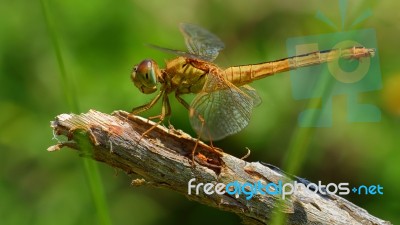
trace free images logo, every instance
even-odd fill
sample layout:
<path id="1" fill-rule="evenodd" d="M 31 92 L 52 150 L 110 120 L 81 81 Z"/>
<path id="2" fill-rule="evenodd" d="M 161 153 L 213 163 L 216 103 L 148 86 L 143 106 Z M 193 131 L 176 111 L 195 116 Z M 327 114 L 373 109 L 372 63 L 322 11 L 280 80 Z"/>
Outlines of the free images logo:
<path id="1" fill-rule="evenodd" d="M 256 195 L 280 195 L 283 200 L 287 197 L 295 193 L 295 192 L 306 188 L 311 191 L 323 195 L 331 194 L 330 195 L 338 194 L 336 195 L 347 195 L 351 192 L 360 195 L 383 195 L 383 188 L 380 184 L 376 185 L 363 185 L 350 187 L 349 183 L 331 183 L 323 185 L 321 181 L 317 183 L 309 183 L 305 184 L 297 181 L 284 183 L 280 180 L 276 183 L 271 182 L 266 184 L 264 181 L 258 181 L 254 183 L 234 181 L 227 184 L 221 183 L 195 183 L 196 179 L 192 178 L 188 183 L 188 194 L 191 195 L 193 194 L 198 195 L 202 194 L 209 195 L 216 194 L 221 195 L 228 194 L 238 198 L 243 194 L 248 201 Z"/>

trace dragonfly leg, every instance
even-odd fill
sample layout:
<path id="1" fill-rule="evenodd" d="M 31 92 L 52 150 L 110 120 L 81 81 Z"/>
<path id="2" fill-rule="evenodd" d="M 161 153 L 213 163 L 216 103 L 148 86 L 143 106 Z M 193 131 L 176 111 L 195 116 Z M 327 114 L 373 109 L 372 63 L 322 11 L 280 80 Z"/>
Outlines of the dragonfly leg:
<path id="1" fill-rule="evenodd" d="M 202 123 L 202 126 L 199 134 L 198 134 L 194 148 L 192 149 L 191 156 L 192 162 L 194 166 L 194 158 L 197 147 L 199 143 L 202 131 L 204 126 L 203 127 L 204 121 L 204 119 L 199 115 L 197 115 L 199 119 Z"/>
<path id="2" fill-rule="evenodd" d="M 191 153 L 191 159 L 193 166 L 194 164 L 194 162 L 195 158 L 194 158 L 198 144 L 199 144 L 200 138 L 205 124 L 205 120 L 204 119 L 200 114 L 194 115 L 194 109 L 192 109 L 188 103 L 182 98 L 181 98 L 179 93 L 175 93 L 175 96 L 179 103 L 180 102 L 189 112 L 191 117 L 192 116 L 197 116 L 202 125 L 201 128 L 201 130 L 197 137 L 195 145 Z M 212 151 L 216 149 L 213 145 L 212 139 L 210 138 L 209 138 Z M 202 163 L 204 163 L 203 161 Z"/>
<path id="3" fill-rule="evenodd" d="M 161 96 L 163 96 L 165 92 L 164 90 L 161 90 L 153 100 L 152 100 L 148 103 L 144 105 L 137 107 L 133 108 L 131 112 L 131 114 L 135 115 L 143 112 L 148 110 L 154 106 L 157 103 Z"/>
<path id="4" fill-rule="evenodd" d="M 179 103 L 180 102 L 187 110 L 189 110 L 190 115 L 191 117 L 194 113 L 193 109 L 190 106 L 183 98 L 181 98 L 179 93 L 175 93 L 175 96 Z M 196 140 L 196 142 L 194 148 L 192 149 L 191 156 L 191 162 L 193 166 L 194 164 L 194 157 L 200 138 L 201 131 Z M 196 116 L 197 116 L 202 123 L 202 124 L 204 123 L 204 119 L 200 116 L 202 115 L 197 114 Z"/>
<path id="5" fill-rule="evenodd" d="M 190 106 L 181 96 L 180 98 L 180 94 L 176 92 L 175 95 L 175 97 L 178 101 L 180 103 L 188 110 L 190 111 Z"/>
<path id="6" fill-rule="evenodd" d="M 151 120 L 155 119 L 159 119 L 159 121 L 150 128 L 143 133 L 142 136 L 142 137 L 149 133 L 149 132 L 162 123 L 165 118 L 170 116 L 171 114 L 171 109 L 168 96 L 169 95 L 165 94 L 163 96 L 162 105 L 162 109 L 161 114 L 156 116 L 150 117 L 148 118 Z"/>

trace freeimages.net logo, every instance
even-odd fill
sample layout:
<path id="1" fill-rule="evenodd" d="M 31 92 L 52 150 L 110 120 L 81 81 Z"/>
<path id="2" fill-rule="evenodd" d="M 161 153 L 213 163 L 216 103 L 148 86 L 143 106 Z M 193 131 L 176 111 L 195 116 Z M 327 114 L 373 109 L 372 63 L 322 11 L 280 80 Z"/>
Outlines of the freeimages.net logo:
<path id="1" fill-rule="evenodd" d="M 317 183 L 304 183 L 295 181 L 284 183 L 280 180 L 276 183 L 272 182 L 266 183 L 263 181 L 258 181 L 254 183 L 234 181 L 227 184 L 221 183 L 195 183 L 197 179 L 193 178 L 188 181 L 188 194 L 191 195 L 193 194 L 198 195 L 202 194 L 209 195 L 216 194 L 221 195 L 228 194 L 238 198 L 243 194 L 248 201 L 256 195 L 280 195 L 283 200 L 297 191 L 307 189 L 315 193 L 322 195 L 347 195 L 351 192 L 360 195 L 383 195 L 383 187 L 380 185 L 366 185 L 354 186 L 351 189 L 349 183 L 329 183 L 325 185 L 320 181 Z"/>

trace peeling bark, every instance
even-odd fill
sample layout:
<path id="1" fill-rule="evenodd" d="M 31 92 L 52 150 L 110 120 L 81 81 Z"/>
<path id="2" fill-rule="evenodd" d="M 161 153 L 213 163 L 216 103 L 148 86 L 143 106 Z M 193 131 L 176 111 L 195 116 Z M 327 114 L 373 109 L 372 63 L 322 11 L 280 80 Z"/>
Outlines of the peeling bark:
<path id="1" fill-rule="evenodd" d="M 92 110 L 81 115 L 67 114 L 60 114 L 51 124 L 56 134 L 66 136 L 69 140 L 50 147 L 49 151 L 59 150 L 65 146 L 79 151 L 83 154 L 88 155 L 94 159 L 124 171 L 129 174 L 137 174 L 144 178 L 131 181 L 134 186 L 145 185 L 165 188 L 176 191 L 184 195 L 189 199 L 218 209 L 235 213 L 242 218 L 244 224 L 267 224 L 276 205 L 281 204 L 279 210 L 287 216 L 286 224 L 390 224 L 390 222 L 382 220 L 371 215 L 367 211 L 336 195 L 320 195 L 306 188 L 298 190 L 283 201 L 279 201 L 282 195 L 254 195 L 249 201 L 244 194 L 237 197 L 227 194 L 221 195 L 215 194 L 207 195 L 202 192 L 198 195 L 188 194 L 188 180 L 195 178 L 194 184 L 203 183 L 227 183 L 235 181 L 255 183 L 259 181 L 266 183 L 282 181 L 291 183 L 295 177 L 289 176 L 282 172 L 259 162 L 247 162 L 230 155 L 216 148 L 213 148 L 199 141 L 192 161 L 192 152 L 197 140 L 180 131 L 157 126 L 146 135 L 140 135 L 155 124 L 138 116 L 128 117 L 126 112 L 118 111 L 110 115 Z M 89 152 L 83 150 L 78 133 L 82 133 L 92 147 Z"/>

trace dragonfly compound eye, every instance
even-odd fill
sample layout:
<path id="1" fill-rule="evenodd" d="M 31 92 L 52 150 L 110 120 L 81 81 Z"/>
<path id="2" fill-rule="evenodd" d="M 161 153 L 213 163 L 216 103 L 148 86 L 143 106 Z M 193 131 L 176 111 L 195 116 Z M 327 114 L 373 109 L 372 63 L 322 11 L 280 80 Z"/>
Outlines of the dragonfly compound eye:
<path id="1" fill-rule="evenodd" d="M 157 89 L 157 77 L 160 72 L 158 67 L 156 63 L 152 60 L 148 59 L 146 59 L 136 66 L 134 68 L 131 75 L 131 78 L 136 87 L 142 92 L 147 94 L 155 92 Z"/>

